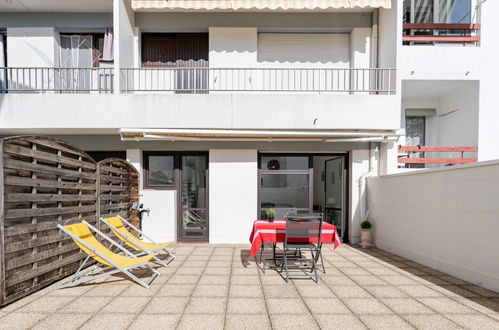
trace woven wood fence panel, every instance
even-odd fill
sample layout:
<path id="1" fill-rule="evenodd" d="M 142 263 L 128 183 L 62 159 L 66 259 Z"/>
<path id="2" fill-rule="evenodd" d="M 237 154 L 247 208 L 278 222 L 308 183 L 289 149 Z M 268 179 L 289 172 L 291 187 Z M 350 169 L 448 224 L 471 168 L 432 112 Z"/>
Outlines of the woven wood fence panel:
<path id="1" fill-rule="evenodd" d="M 63 141 L 48 137 L 22 136 L 0 140 L 0 229 L 0 305 L 8 303 L 33 292 L 53 282 L 72 274 L 85 256 L 67 235 L 59 231 L 57 224 L 65 225 L 85 220 L 98 226 L 97 220 L 101 213 L 101 206 L 105 214 L 118 213 L 125 215 L 129 214 L 131 203 L 138 200 L 138 177 L 134 168 L 125 161 L 105 160 L 98 164 L 83 151 Z M 99 202 L 105 200 L 107 204 L 99 206 Z M 100 193 L 107 197 L 98 198 Z"/>

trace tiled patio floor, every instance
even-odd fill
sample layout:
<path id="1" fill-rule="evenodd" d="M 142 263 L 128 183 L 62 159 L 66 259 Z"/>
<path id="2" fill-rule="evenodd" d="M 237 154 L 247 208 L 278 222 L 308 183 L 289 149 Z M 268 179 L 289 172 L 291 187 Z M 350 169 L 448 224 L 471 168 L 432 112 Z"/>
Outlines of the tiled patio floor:
<path id="1" fill-rule="evenodd" d="M 249 246 L 176 244 L 171 250 L 178 256 L 169 268 L 159 268 L 161 274 L 148 290 L 123 278 L 113 277 L 98 283 L 56 291 L 54 285 L 5 307 L 0 310 L 0 329 L 63 329 L 83 328 L 88 329 L 259 329 L 367 329 L 454 329 L 458 328 L 499 329 L 499 293 L 489 291 L 380 250 L 363 250 L 353 246 L 343 245 L 334 252 L 330 246 L 323 247 L 326 269 L 318 285 L 310 280 L 294 280 L 287 284 L 273 269 L 262 273 L 249 255 Z"/>

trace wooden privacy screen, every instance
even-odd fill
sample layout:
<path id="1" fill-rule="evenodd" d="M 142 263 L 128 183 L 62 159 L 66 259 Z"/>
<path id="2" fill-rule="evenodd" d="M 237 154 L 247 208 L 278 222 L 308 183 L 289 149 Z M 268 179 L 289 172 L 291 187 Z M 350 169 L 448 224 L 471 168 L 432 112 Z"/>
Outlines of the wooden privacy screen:
<path id="1" fill-rule="evenodd" d="M 100 181 L 98 188 L 100 216 L 104 218 L 114 216 L 118 214 L 127 218 L 131 218 L 133 225 L 140 227 L 138 213 L 135 211 L 131 212 L 131 207 L 133 203 L 138 203 L 139 199 L 138 182 L 139 178 L 138 173 L 134 167 L 128 162 L 124 160 L 115 158 L 108 158 L 98 163 L 98 170 Z"/>
<path id="2" fill-rule="evenodd" d="M 22 136 L 0 140 L 0 231 L 0 305 L 7 303 L 38 290 L 43 287 L 72 273 L 76 270 L 84 256 L 70 238 L 57 229 L 58 224 L 66 225 L 84 220 L 96 224 L 99 216 L 119 213 L 129 217 L 132 203 L 138 201 L 138 175 L 132 165 L 122 160 L 110 159 L 97 163 L 83 151 L 63 141 L 48 137 Z"/>

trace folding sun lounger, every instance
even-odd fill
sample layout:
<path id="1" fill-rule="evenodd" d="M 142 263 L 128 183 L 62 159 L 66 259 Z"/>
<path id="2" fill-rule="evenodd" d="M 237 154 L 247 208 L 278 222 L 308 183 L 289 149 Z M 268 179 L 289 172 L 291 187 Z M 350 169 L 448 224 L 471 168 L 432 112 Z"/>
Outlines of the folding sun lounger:
<path id="1" fill-rule="evenodd" d="M 154 255 L 147 255 L 142 257 L 138 257 L 134 255 L 115 242 L 100 231 L 85 221 L 84 222 L 65 226 L 59 225 L 57 227 L 70 236 L 74 241 L 87 255 L 87 257 L 70 280 L 58 287 L 58 289 L 73 286 L 99 278 L 103 276 L 110 275 L 121 272 L 145 288 L 149 288 L 150 284 L 160 273 L 148 264 Z M 130 270 L 142 267 L 145 267 L 152 271 L 151 279 L 146 283 L 131 273 Z M 92 233 L 92 231 L 96 232 L 100 236 L 122 251 L 126 255 L 119 255 L 110 250 L 100 243 Z M 96 267 L 82 272 L 84 266 L 91 257 L 104 267 L 101 267 L 96 265 Z"/>
<path id="2" fill-rule="evenodd" d="M 124 243 L 137 252 L 136 256 L 149 255 L 153 255 L 154 260 L 164 266 L 168 266 L 176 257 L 165 248 L 173 243 L 172 242 L 164 243 L 155 243 L 141 231 L 119 215 L 114 217 L 103 219 L 105 218 L 100 218 L 101 221 L 106 224 L 119 239 Z M 171 256 L 171 259 L 166 263 L 153 254 L 160 251 L 162 251 Z M 152 243 L 145 242 L 134 235 L 126 228 L 125 224 L 127 225 L 139 234 L 150 241 Z"/>

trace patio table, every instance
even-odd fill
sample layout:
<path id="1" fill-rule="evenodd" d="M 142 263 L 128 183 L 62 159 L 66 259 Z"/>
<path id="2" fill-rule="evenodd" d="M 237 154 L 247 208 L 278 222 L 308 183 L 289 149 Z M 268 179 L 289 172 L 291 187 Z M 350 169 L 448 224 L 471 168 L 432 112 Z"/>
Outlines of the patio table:
<path id="1" fill-rule="evenodd" d="M 266 220 L 256 220 L 253 225 L 253 229 L 250 238 L 251 247 L 250 251 L 250 255 L 254 257 L 260 249 L 263 242 L 268 242 L 275 243 L 284 242 L 286 229 L 286 220 L 274 220 L 274 222 L 270 222 Z M 335 250 L 340 244 L 340 239 L 338 235 L 336 227 L 334 225 L 324 222 L 322 226 L 321 243 L 328 243 L 333 242 Z M 312 238 L 309 242 L 314 243 Z"/>

